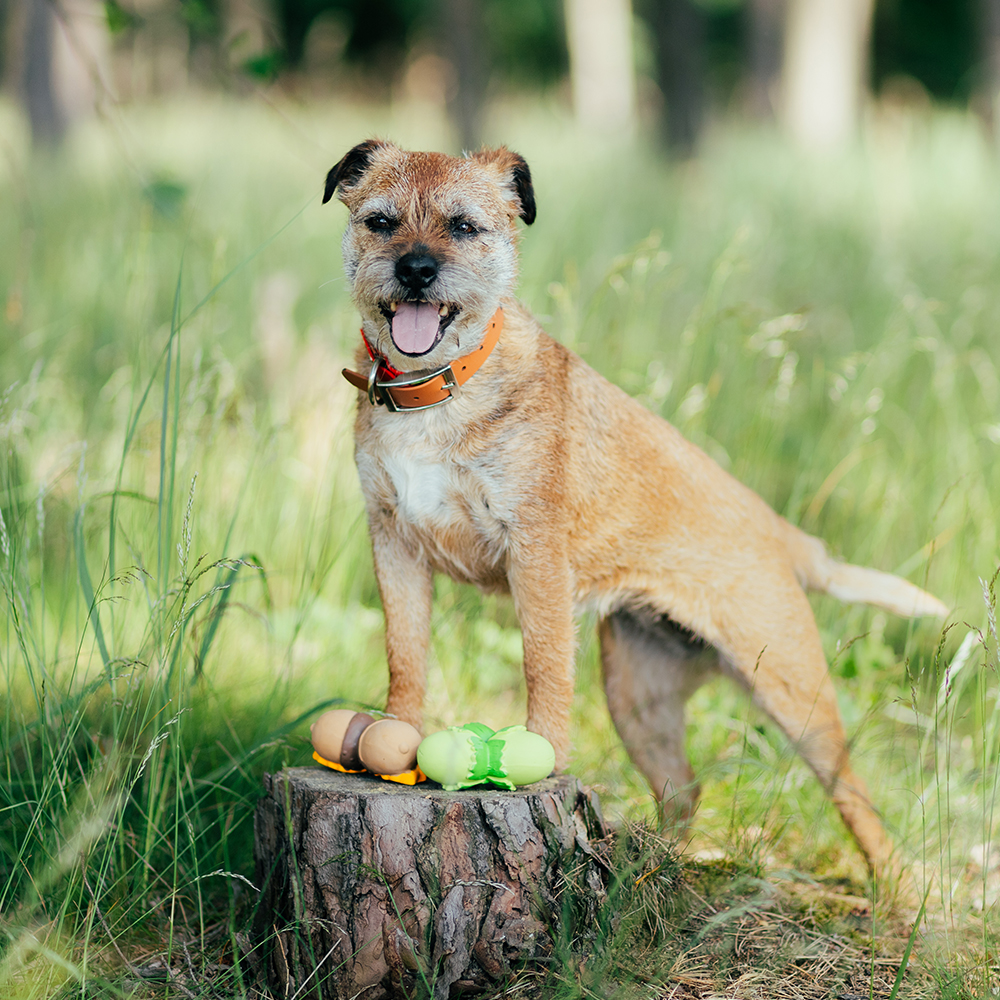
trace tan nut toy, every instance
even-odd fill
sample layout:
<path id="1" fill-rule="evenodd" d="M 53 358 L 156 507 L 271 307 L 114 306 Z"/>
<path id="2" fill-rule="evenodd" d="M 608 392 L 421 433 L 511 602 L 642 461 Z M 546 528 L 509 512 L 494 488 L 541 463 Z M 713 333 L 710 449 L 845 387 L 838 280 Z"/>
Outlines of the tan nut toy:
<path id="1" fill-rule="evenodd" d="M 325 766 L 347 773 L 356 773 L 366 770 L 385 779 L 404 784 L 414 784 L 425 779 L 416 764 L 417 749 L 422 737 L 413 726 L 399 720 L 386 718 L 377 721 L 368 713 L 357 713 L 350 710 L 332 710 L 322 714 L 311 726 L 311 739 L 314 750 L 313 758 Z"/>

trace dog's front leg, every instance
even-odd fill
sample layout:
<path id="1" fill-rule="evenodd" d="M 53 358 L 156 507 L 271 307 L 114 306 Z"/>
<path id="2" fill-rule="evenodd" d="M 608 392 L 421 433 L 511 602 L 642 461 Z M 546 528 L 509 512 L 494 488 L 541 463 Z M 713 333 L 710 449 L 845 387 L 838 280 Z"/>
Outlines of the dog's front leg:
<path id="1" fill-rule="evenodd" d="M 432 571 L 422 553 L 414 551 L 396 532 L 384 525 L 371 525 L 375 569 L 385 616 L 387 657 L 389 670 L 389 688 L 386 708 L 387 712 L 421 729 L 432 604 Z"/>
<path id="2" fill-rule="evenodd" d="M 567 764 L 570 750 L 569 725 L 572 702 L 575 645 L 571 577 L 565 541 L 558 531 L 552 531 L 547 538 L 532 537 L 511 548 L 508 579 L 522 633 L 527 700 L 527 728 L 547 738 L 555 748 L 556 768 L 562 770 Z"/>

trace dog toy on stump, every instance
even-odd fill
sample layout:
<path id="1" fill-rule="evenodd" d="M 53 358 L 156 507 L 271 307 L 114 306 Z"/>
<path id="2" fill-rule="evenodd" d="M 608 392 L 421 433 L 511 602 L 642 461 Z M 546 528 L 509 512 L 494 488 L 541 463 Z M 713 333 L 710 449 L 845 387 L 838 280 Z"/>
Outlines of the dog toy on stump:
<path id="1" fill-rule="evenodd" d="M 531 784 L 551 774 L 555 765 L 555 753 L 552 744 L 542 736 L 528 731 L 524 726 L 510 726 L 495 732 L 481 723 L 472 723 L 459 727 L 452 727 L 429 736 L 420 743 L 417 757 L 419 769 L 428 777 L 439 783 L 447 790 L 458 790 L 487 782 L 510 791 L 521 785 Z"/>
<path id="2" fill-rule="evenodd" d="M 387 780 L 405 784 L 414 784 L 425 779 L 416 765 L 417 749 L 422 737 L 414 727 L 403 721 L 387 718 L 376 721 L 370 714 L 347 710 L 332 710 L 322 714 L 311 726 L 311 741 L 314 748 L 313 758 L 325 766 L 348 773 L 356 773 L 366 770 Z"/>

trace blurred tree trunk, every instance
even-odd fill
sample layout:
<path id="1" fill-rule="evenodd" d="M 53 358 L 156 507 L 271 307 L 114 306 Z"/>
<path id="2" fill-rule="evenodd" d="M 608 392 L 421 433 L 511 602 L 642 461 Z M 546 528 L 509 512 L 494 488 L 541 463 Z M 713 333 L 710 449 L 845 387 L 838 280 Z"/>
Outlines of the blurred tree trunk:
<path id="1" fill-rule="evenodd" d="M 455 70 L 457 85 L 448 98 L 449 113 L 456 128 L 462 149 L 469 150 L 477 148 L 482 142 L 483 120 L 490 65 L 488 39 L 483 21 L 481 0 L 441 0 L 442 44 L 443 54 Z"/>
<path id="2" fill-rule="evenodd" d="M 587 127 L 600 132 L 627 133 L 634 124 L 635 90 L 630 0 L 565 0 L 565 16 L 574 111 L 578 121 Z"/>
<path id="3" fill-rule="evenodd" d="M 33 146 L 37 148 L 54 147 L 60 143 L 72 122 L 93 113 L 97 103 L 111 93 L 110 40 L 103 4 L 98 0 L 16 0 L 10 7 L 11 15 L 6 26 L 6 76 L 24 107 L 29 122 Z"/>
<path id="4" fill-rule="evenodd" d="M 841 145 L 856 133 L 861 101 L 867 79 L 873 0 L 788 0 L 783 69 L 783 97 L 785 125 L 793 138 L 803 147 L 821 150 Z"/>
<path id="5" fill-rule="evenodd" d="M 273 52 L 277 45 L 277 34 L 267 4 L 261 0 L 221 0 L 219 6 L 222 22 L 221 42 L 227 64 L 232 68 L 241 68 L 252 58 Z"/>
<path id="6" fill-rule="evenodd" d="M 1000 133 L 1000 67 L 1000 0 L 979 0 L 979 20 L 986 68 L 985 79 L 986 112 L 995 141 Z"/>
<path id="7" fill-rule="evenodd" d="M 703 9 L 692 0 L 654 0 L 651 6 L 650 25 L 653 31 L 656 51 L 657 81 L 664 98 L 661 120 L 661 132 L 669 153 L 685 158 L 693 155 L 703 126 L 705 113 L 705 48 L 706 18 Z"/>
<path id="8" fill-rule="evenodd" d="M 745 38 L 747 71 L 746 86 L 746 106 L 749 113 L 758 118 L 774 118 L 777 112 L 782 62 L 784 18 L 787 0 L 748 0 L 745 9 Z"/>
<path id="9" fill-rule="evenodd" d="M 55 146 L 61 142 L 67 127 L 67 117 L 59 104 L 55 87 L 54 60 L 56 20 L 51 0 L 25 0 L 26 10 L 21 88 L 30 124 L 32 141 L 36 147 Z"/>
<path id="10" fill-rule="evenodd" d="M 10 23 L 12 18 L 12 0 L 0 0 L 0 87 L 4 83 L 8 75 Z"/>

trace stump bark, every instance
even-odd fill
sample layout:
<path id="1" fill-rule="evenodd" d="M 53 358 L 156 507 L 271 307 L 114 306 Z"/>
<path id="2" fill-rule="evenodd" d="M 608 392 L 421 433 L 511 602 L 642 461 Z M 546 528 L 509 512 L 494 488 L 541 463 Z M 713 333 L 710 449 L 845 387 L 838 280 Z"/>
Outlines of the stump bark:
<path id="1" fill-rule="evenodd" d="M 510 792 L 485 787 L 449 793 L 430 782 L 409 788 L 365 775 L 345 775 L 320 767 L 300 767 L 265 777 L 266 792 L 255 815 L 255 858 L 262 897 L 253 929 L 269 986 L 279 997 L 348 998 L 361 994 L 366 1000 L 422 994 L 440 998 L 493 987 L 525 964 L 547 960 L 557 942 L 577 941 L 594 932 L 598 908 L 606 898 L 607 870 L 594 846 L 607 835 L 596 796 L 571 776 L 559 776 Z"/>

